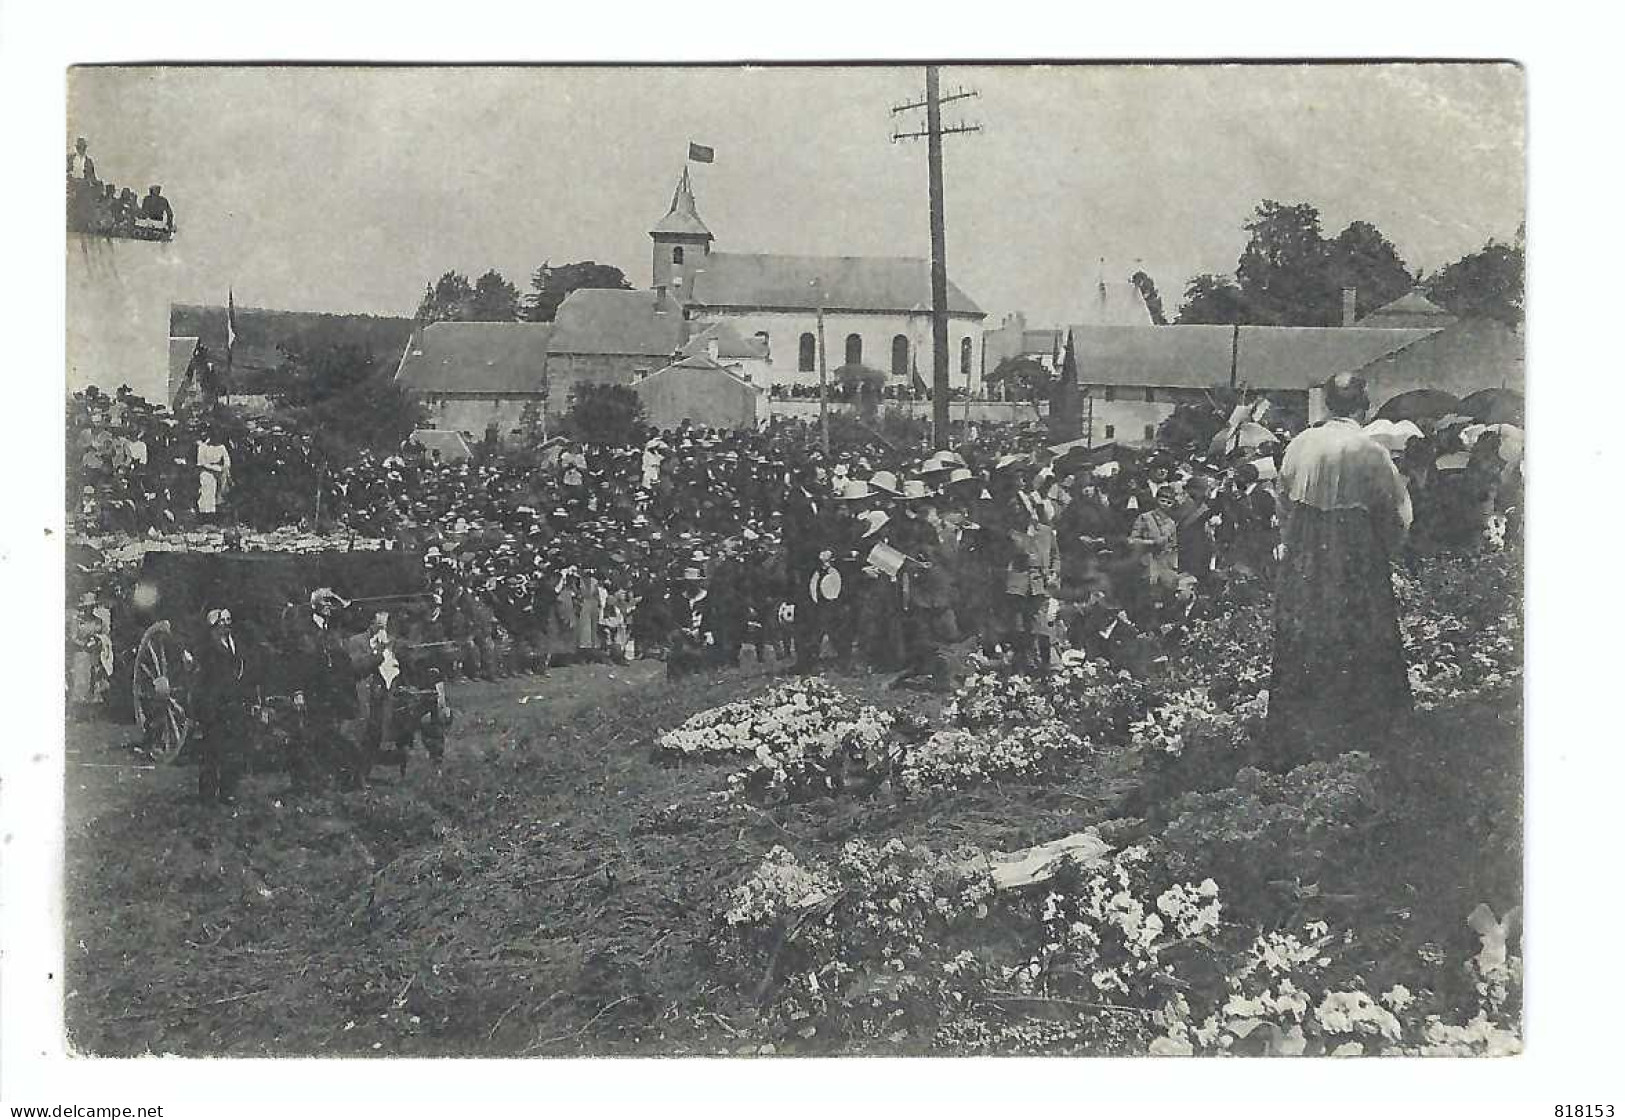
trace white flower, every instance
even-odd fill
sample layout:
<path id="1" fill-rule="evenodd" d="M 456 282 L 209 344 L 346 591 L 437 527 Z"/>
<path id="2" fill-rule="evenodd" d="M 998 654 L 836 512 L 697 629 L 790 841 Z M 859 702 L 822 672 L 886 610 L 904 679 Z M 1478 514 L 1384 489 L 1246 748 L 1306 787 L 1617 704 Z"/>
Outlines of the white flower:
<path id="1" fill-rule="evenodd" d="M 1380 996 L 1381 1000 L 1396 1012 L 1402 1011 L 1413 1003 L 1415 997 L 1406 987 L 1397 984 Z"/>

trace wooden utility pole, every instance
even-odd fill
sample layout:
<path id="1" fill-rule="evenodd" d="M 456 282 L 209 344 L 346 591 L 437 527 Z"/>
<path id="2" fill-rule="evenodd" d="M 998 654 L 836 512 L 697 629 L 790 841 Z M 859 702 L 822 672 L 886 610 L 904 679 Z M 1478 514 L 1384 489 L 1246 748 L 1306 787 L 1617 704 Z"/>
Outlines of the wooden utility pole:
<path id="1" fill-rule="evenodd" d="M 820 278 L 815 278 L 814 283 L 818 289 L 816 320 L 816 340 L 820 385 L 820 404 L 819 415 L 822 450 L 826 457 L 830 454 L 830 443 L 828 409 L 828 380 L 825 341 L 824 307 L 825 295 Z"/>
<path id="2" fill-rule="evenodd" d="M 979 131 L 981 127 L 963 123 L 945 128 L 940 120 L 942 102 L 975 96 L 977 92 L 960 89 L 945 97 L 940 94 L 938 66 L 926 66 L 924 100 L 892 107 L 893 115 L 924 107 L 927 114 L 925 130 L 908 133 L 894 133 L 893 141 L 925 137 L 928 145 L 928 184 L 931 255 L 933 369 L 932 402 L 934 444 L 937 449 L 947 449 L 950 424 L 949 403 L 949 348 L 942 141 L 946 134 Z"/>

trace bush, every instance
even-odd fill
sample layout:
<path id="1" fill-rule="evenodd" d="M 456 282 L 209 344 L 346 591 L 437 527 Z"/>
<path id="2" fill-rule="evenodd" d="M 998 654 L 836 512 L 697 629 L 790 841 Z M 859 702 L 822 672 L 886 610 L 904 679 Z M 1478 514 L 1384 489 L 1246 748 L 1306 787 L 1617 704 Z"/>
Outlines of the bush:
<path id="1" fill-rule="evenodd" d="M 642 401 L 632 388 L 621 385 L 578 383 L 571 388 L 569 406 L 563 419 L 564 430 L 573 438 L 584 443 L 626 445 L 635 442 L 645 417 Z"/>
<path id="2" fill-rule="evenodd" d="M 1166 821 L 1159 842 L 1172 875 L 1210 875 L 1224 883 L 1228 894 L 1242 903 L 1251 917 L 1263 921 L 1285 916 L 1277 902 L 1294 897 L 1293 888 L 1319 885 L 1329 872 L 1352 863 L 1355 849 L 1380 820 L 1373 778 L 1376 767 L 1369 755 L 1355 751 L 1328 762 L 1314 762 L 1278 776 L 1247 767 L 1237 774 L 1235 785 L 1220 790 L 1183 794 L 1165 807 Z"/>

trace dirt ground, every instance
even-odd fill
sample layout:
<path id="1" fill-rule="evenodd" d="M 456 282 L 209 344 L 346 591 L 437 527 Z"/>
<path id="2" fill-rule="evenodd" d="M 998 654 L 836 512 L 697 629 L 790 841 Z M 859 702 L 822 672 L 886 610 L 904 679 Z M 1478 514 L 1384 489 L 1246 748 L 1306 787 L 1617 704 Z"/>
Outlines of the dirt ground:
<path id="1" fill-rule="evenodd" d="M 368 791 L 293 799 L 281 774 L 251 776 L 235 810 L 196 804 L 191 767 L 129 768 L 128 728 L 97 724 L 71 728 L 68 777 L 67 1021 L 74 1046 L 97 1055 L 503 1056 L 756 1053 L 750 1030 L 758 981 L 716 967 L 718 901 L 778 843 L 805 859 L 831 858 L 851 836 L 1012 850 L 1114 819 L 1136 781 L 1111 754 L 1062 783 L 993 786 L 908 801 L 889 790 L 761 810 L 722 800 L 728 765 L 672 762 L 653 751 L 655 737 L 693 713 L 764 686 L 773 668 L 754 665 L 668 684 L 658 661 L 627 667 L 565 667 L 543 678 L 452 686 L 455 721 L 442 768 L 417 754 L 403 777 L 382 769 Z M 1438 913 L 1440 930 L 1477 901 L 1518 895 L 1516 850 L 1488 860 L 1482 831 L 1437 828 L 1462 813 L 1444 798 L 1468 766 L 1519 770 L 1518 713 L 1482 709 L 1423 728 L 1434 763 L 1411 778 L 1419 790 L 1439 790 L 1439 812 L 1400 838 L 1369 876 L 1351 867 L 1351 886 L 1368 880 L 1406 906 Z M 935 698 L 884 692 L 878 677 L 837 677 L 842 689 L 873 703 L 931 706 Z"/>
<path id="2" fill-rule="evenodd" d="M 732 1053 L 737 1031 L 726 1016 L 748 1013 L 749 993 L 719 991 L 709 962 L 716 902 L 777 843 L 816 858 L 857 834 L 1017 847 L 1081 828 L 1112 798 L 1101 782 L 1067 790 L 979 791 L 919 805 L 877 797 L 758 810 L 720 801 L 728 768 L 714 764 L 675 765 L 654 755 L 653 738 L 691 713 L 765 684 L 772 667 L 753 666 L 668 685 L 660 662 L 564 669 L 545 678 L 455 686 L 451 700 L 459 713 L 441 771 L 416 757 L 402 780 L 382 769 L 369 791 L 295 802 L 279 774 L 251 776 L 234 810 L 199 806 L 193 801 L 191 768 L 120 769 L 129 729 L 95 725 L 74 729 L 69 771 L 69 1027 L 76 1046 L 98 1054 L 405 1054 Z M 857 676 L 840 681 L 853 694 L 880 693 L 877 679 Z"/>
<path id="3" fill-rule="evenodd" d="M 65 775 L 66 813 L 70 835 L 79 832 L 108 808 L 123 804 L 126 798 L 189 788 L 195 783 L 195 771 L 186 766 L 155 765 L 135 755 L 131 749 L 140 739 L 133 724 L 107 719 L 74 722 L 68 726 Z M 664 679 L 664 663 L 644 659 L 627 665 L 565 665 L 540 676 L 517 677 L 493 682 L 461 681 L 449 685 L 449 696 L 454 709 L 474 712 L 516 706 L 559 719 L 587 708 L 597 707 L 627 691 L 647 687 Z M 282 777 L 250 777 L 245 788 L 261 792 L 287 784 Z M 464 751 L 469 740 L 455 733 L 447 738 L 447 753 Z"/>

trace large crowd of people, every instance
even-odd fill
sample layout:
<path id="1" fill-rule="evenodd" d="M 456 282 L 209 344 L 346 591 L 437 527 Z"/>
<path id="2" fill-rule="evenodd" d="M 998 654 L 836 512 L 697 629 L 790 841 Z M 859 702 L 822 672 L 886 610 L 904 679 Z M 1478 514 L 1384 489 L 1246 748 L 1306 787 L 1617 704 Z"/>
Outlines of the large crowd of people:
<path id="1" fill-rule="evenodd" d="M 860 402 L 865 396 L 867 391 L 859 385 L 849 382 L 836 382 L 822 388 L 818 383 L 785 382 L 769 385 L 769 398 L 775 400 L 791 400 L 817 402 L 826 391 L 829 399 L 843 404 Z M 931 390 L 925 386 L 914 386 L 897 382 L 888 382 L 867 394 L 880 403 L 927 401 L 933 399 Z M 975 396 L 963 386 L 952 386 L 949 390 L 949 400 L 957 402 L 978 399 L 989 399 L 985 391 Z"/>
<path id="2" fill-rule="evenodd" d="M 970 641 L 1019 670 L 1043 666 L 1063 644 L 1109 659 L 1137 634 L 1170 632 L 1205 610 L 1239 576 L 1273 577 L 1282 554 L 1278 480 L 1286 436 L 1196 448 L 1045 447 L 1040 433 L 985 424 L 949 451 L 871 443 L 822 451 L 816 425 L 781 421 L 759 431 L 719 431 L 688 424 L 617 446 L 555 440 L 547 445 L 448 462 L 410 441 L 387 452 L 360 452 L 343 462 L 318 460 L 311 436 L 265 418 L 227 425 L 207 414 L 178 417 L 122 391 L 111 397 L 91 390 L 69 403 L 71 521 L 82 536 L 159 534 L 213 523 L 229 532 L 291 525 L 373 539 L 423 557 L 428 595 L 393 625 L 433 651 L 440 674 L 484 678 L 543 671 L 562 662 L 663 656 L 672 675 L 737 664 L 745 654 L 805 673 L 827 662 L 889 673 L 898 685 L 950 686 L 948 647 Z M 1521 474 L 1502 432 L 1449 416 L 1393 446 L 1392 458 L 1417 513 L 1410 549 L 1461 547 L 1486 532 L 1517 533 Z M 83 661 L 105 664 L 107 649 L 86 612 L 109 604 L 84 602 L 74 634 Z"/>

